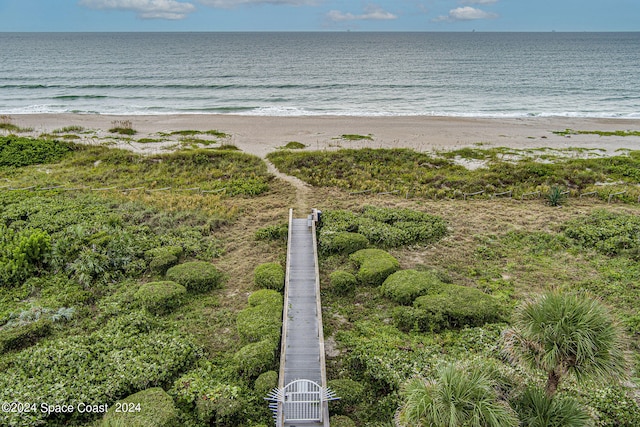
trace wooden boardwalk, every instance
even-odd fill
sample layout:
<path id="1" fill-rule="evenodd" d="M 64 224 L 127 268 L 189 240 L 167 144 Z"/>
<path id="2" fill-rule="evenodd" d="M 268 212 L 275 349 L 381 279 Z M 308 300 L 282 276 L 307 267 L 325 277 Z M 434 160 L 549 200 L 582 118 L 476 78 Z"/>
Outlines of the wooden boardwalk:
<path id="1" fill-rule="evenodd" d="M 285 291 L 279 384 L 281 395 L 276 418 L 276 426 L 281 427 L 296 427 L 329 426 L 327 397 L 332 398 L 327 394 L 320 294 L 315 231 L 315 221 L 307 218 L 293 219 L 293 212 L 290 210 Z M 323 397 L 316 403 L 307 405 L 320 414 L 317 420 L 302 421 L 305 413 L 312 418 L 302 404 L 296 405 L 289 403 L 297 399 L 309 401 L 315 399 L 316 394 Z M 319 387 L 315 394 L 302 392 L 316 388 L 315 384 Z M 307 380 L 297 384 L 293 384 L 298 380 Z"/>

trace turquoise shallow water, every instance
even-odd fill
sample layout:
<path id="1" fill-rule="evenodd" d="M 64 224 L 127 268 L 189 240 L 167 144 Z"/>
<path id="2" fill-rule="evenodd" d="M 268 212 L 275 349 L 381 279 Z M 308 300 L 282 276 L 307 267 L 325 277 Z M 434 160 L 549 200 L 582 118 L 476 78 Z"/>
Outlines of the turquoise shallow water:
<path id="1" fill-rule="evenodd" d="M 67 112 L 118 114 L 224 113 L 251 115 L 427 115 L 499 117 L 554 116 L 640 118 L 640 33 L 345 33 L 0 33 L 0 114 Z"/>

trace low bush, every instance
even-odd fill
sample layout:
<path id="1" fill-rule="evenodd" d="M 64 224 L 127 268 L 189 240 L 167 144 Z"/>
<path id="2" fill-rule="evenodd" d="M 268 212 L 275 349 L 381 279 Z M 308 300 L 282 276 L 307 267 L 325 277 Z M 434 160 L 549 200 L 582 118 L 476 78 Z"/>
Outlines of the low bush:
<path id="1" fill-rule="evenodd" d="M 172 255 L 178 258 L 182 257 L 184 251 L 182 247 L 178 246 L 171 245 L 169 246 L 163 246 L 155 248 L 145 251 L 145 258 L 148 260 L 152 260 L 155 258 L 167 255 Z"/>
<path id="2" fill-rule="evenodd" d="M 357 284 L 357 280 L 355 276 L 349 272 L 345 271 L 338 270 L 331 273 L 330 278 L 330 284 L 331 290 L 337 294 L 341 295 L 345 295 L 354 290 Z"/>
<path id="3" fill-rule="evenodd" d="M 201 261 L 194 261 L 181 264 L 173 267 L 168 270 L 166 274 L 167 279 L 178 283 L 184 286 L 188 291 L 197 292 L 205 292 L 214 289 L 222 288 L 223 282 L 223 276 L 216 268 L 213 264 Z"/>
<path id="4" fill-rule="evenodd" d="M 383 247 L 398 247 L 413 244 L 427 244 L 438 240 L 447 234 L 446 222 L 440 217 L 421 212 L 408 209 L 398 209 L 367 206 L 359 213 L 338 210 L 323 212 L 323 217 L 319 233 L 319 246 L 322 253 L 348 253 L 365 247 L 365 240 L 352 235 L 357 234 L 364 236 L 368 244 Z"/>
<path id="5" fill-rule="evenodd" d="M 224 408 L 224 406 L 235 406 L 241 391 L 241 387 L 228 382 L 225 378 L 229 373 L 210 363 L 201 361 L 199 367 L 182 376 L 175 381 L 169 393 L 175 400 L 179 408 L 184 412 L 194 414 L 198 420 L 208 424 L 212 418 L 235 408 Z"/>
<path id="6" fill-rule="evenodd" d="M 279 339 L 281 329 L 282 309 L 282 305 L 276 306 L 259 305 L 255 307 L 250 307 L 239 312 L 236 321 L 237 330 L 243 342 L 247 343 L 254 342 L 267 338 L 274 340 Z"/>
<path id="7" fill-rule="evenodd" d="M 455 285 L 445 285 L 440 293 L 430 295 L 426 295 L 416 298 L 412 307 L 401 307 L 396 309 L 393 314 L 396 325 L 400 330 L 438 331 L 445 328 L 459 328 L 465 326 L 481 326 L 487 323 L 493 323 L 505 320 L 505 310 L 501 303 L 493 297 L 473 288 Z"/>
<path id="8" fill-rule="evenodd" d="M 259 377 L 255 380 L 254 385 L 254 389 L 257 395 L 263 397 L 267 396 L 272 390 L 278 386 L 278 373 L 275 371 L 268 371 L 259 375 Z"/>
<path id="9" fill-rule="evenodd" d="M 257 230 L 254 237 L 258 240 L 273 241 L 287 241 L 288 237 L 288 226 L 287 222 L 282 224 L 274 225 L 263 227 Z"/>
<path id="10" fill-rule="evenodd" d="M 435 274 L 427 271 L 403 270 L 390 275 L 384 282 L 381 289 L 383 295 L 402 305 L 410 305 L 417 298 L 424 295 L 437 293 L 442 291 L 444 285 Z"/>
<path id="11" fill-rule="evenodd" d="M 249 307 L 239 312 L 236 321 L 237 331 L 244 343 L 256 342 L 265 339 L 269 339 L 275 342 L 279 341 L 281 330 L 283 304 L 281 295 L 278 292 L 278 297 L 277 302 L 271 294 L 262 293 L 257 297 L 250 299 Z M 270 289 L 270 292 L 277 292 Z"/>
<path id="12" fill-rule="evenodd" d="M 588 405 L 595 410 L 597 418 L 597 426 L 602 427 L 631 427 L 640 426 L 640 404 L 625 392 L 625 389 L 620 386 L 612 386 L 589 392 L 586 397 Z"/>
<path id="13" fill-rule="evenodd" d="M 180 246 L 166 246 L 152 249 L 145 252 L 145 257 L 149 262 L 149 267 L 151 270 L 160 274 L 165 274 L 168 269 L 178 264 L 179 261 L 183 254 L 183 248 Z"/>
<path id="14" fill-rule="evenodd" d="M 582 406 L 571 396 L 559 394 L 560 395 L 548 396 L 542 388 L 528 386 L 520 395 L 516 397 L 512 403 L 520 421 L 523 426 L 565 427 L 578 426 L 592 426 L 592 420 Z"/>
<path id="15" fill-rule="evenodd" d="M 339 415 L 334 415 L 336 416 L 331 416 L 330 421 L 330 425 L 333 427 L 356 427 L 356 426 L 355 422 L 348 417 L 347 416 Z"/>
<path id="16" fill-rule="evenodd" d="M 150 270 L 160 274 L 165 274 L 168 269 L 178 264 L 179 260 L 175 255 L 170 254 L 166 254 L 154 258 L 149 262 L 149 266 Z"/>
<path id="17" fill-rule="evenodd" d="M 133 296 L 144 308 L 153 313 L 158 314 L 166 314 L 181 304 L 186 293 L 186 288 L 180 284 L 170 281 L 162 281 L 158 282 L 151 282 L 143 284 Z"/>
<path id="18" fill-rule="evenodd" d="M 280 264 L 276 262 L 271 262 L 262 264 L 256 267 L 254 271 L 254 281 L 257 286 L 261 288 L 274 289 L 272 290 L 280 291 L 284 290 L 285 274 L 284 270 Z"/>
<path id="19" fill-rule="evenodd" d="M 125 426 L 148 427 L 177 427 L 181 424 L 178 421 L 178 412 L 175 407 L 173 400 L 162 388 L 154 387 L 131 395 L 111 406 L 101 422 L 100 427 L 121 427 Z"/>
<path id="20" fill-rule="evenodd" d="M 9 285 L 16 285 L 33 275 L 44 265 L 51 252 L 51 238 L 48 233 L 39 229 L 26 229 L 17 232 L 0 224 L 0 284 Z"/>
<path id="21" fill-rule="evenodd" d="M 51 321 L 44 319 L 42 319 L 34 322 L 19 326 L 7 328 L 0 330 L 0 354 L 14 350 L 19 350 L 31 346 L 41 339 L 47 336 L 51 333 Z"/>
<path id="22" fill-rule="evenodd" d="M 399 263 L 395 258 L 385 251 L 378 249 L 363 249 L 350 255 L 350 259 L 359 266 L 359 270 L 356 275 L 358 280 L 362 285 L 371 286 L 378 286 L 382 284 L 386 278 L 395 272 L 400 268 Z"/>
<path id="23" fill-rule="evenodd" d="M 585 217 L 569 221 L 563 225 L 564 234 L 586 248 L 594 248 L 599 252 L 611 256 L 628 253 L 636 257 L 640 252 L 640 217 L 636 215 L 615 213 L 603 210 L 599 210 Z"/>
<path id="24" fill-rule="evenodd" d="M 330 232 L 323 233 L 318 241 L 320 252 L 324 254 L 342 254 L 347 255 L 362 249 L 366 249 L 369 244 L 368 239 L 362 234 L 344 231 L 332 233 Z"/>
<path id="25" fill-rule="evenodd" d="M 13 167 L 21 167 L 35 164 L 52 163 L 59 160 L 71 151 L 72 145 L 54 140 L 44 139 L 34 139 L 15 136 L 11 135 L 7 137 L 0 137 L 0 167 L 8 166 Z"/>
<path id="26" fill-rule="evenodd" d="M 243 375 L 249 377 L 257 377 L 262 373 L 275 368 L 276 353 L 276 349 L 278 342 L 268 338 L 261 341 L 248 344 L 235 353 L 234 360 L 239 372 Z"/>
<path id="27" fill-rule="evenodd" d="M 279 306 L 282 310 L 283 302 L 283 297 L 279 292 L 272 290 L 267 289 L 263 289 L 253 292 L 248 298 L 249 307 L 253 307 L 262 305 L 275 306 Z"/>
<path id="28" fill-rule="evenodd" d="M 345 415 L 353 412 L 356 405 L 361 404 L 365 396 L 366 387 L 359 382 L 349 379 L 335 379 L 328 381 L 327 385 L 335 394 L 340 399 L 329 402 L 330 412 L 337 415 Z"/>
<path id="29" fill-rule="evenodd" d="M 190 367 L 196 358 L 201 356 L 201 350 L 191 339 L 175 332 L 166 331 L 153 319 L 141 313 L 133 313 L 114 318 L 104 327 L 90 334 L 63 338 L 28 348 L 16 354 L 0 378 L 0 401 L 41 402 L 64 402 L 70 404 L 88 401 L 110 403 L 137 391 L 163 384 Z M 24 414 L 0 412 L 0 425 L 22 426 L 45 425 L 53 415 L 36 411 L 31 419 Z M 76 412 L 69 416 L 74 419 L 87 419 L 92 415 Z"/>

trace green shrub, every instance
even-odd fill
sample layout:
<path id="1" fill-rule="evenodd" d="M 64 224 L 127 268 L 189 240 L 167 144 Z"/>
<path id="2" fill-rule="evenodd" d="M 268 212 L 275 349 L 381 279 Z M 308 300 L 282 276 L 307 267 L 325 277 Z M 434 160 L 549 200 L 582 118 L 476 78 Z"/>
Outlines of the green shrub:
<path id="1" fill-rule="evenodd" d="M 384 282 L 381 288 L 382 294 L 387 297 L 400 304 L 407 305 L 411 304 L 417 297 L 428 294 L 433 294 L 442 291 L 443 285 L 436 275 L 430 272 L 410 270 L 403 270 L 390 275 Z"/>
<path id="2" fill-rule="evenodd" d="M 137 391 L 163 384 L 189 368 L 196 358 L 201 356 L 201 350 L 191 339 L 178 333 L 165 330 L 153 319 L 140 312 L 120 316 L 108 322 L 106 326 L 92 333 L 52 340 L 28 348 L 14 355 L 11 364 L 0 375 L 0 401 L 43 402 L 84 402 L 109 403 Z M 0 412 L 0 425 L 27 426 L 48 424 L 50 414 L 37 412 L 32 420 L 21 414 Z M 92 415 L 75 412 L 71 418 L 86 419 Z"/>
<path id="3" fill-rule="evenodd" d="M 34 344 L 39 340 L 47 336 L 51 333 L 51 321 L 42 319 L 28 324 L 4 329 L 0 330 L 0 354 L 10 351 L 22 349 L 30 346 Z"/>
<path id="4" fill-rule="evenodd" d="M 127 426 L 146 427 L 176 427 L 180 425 L 178 421 L 178 413 L 174 405 L 173 399 L 161 388 L 154 387 L 131 395 L 124 399 L 110 406 L 100 425 L 102 427 L 123 427 Z M 118 410 L 122 412 L 115 412 Z"/>
<path id="5" fill-rule="evenodd" d="M 276 241 L 278 240 L 287 242 L 288 236 L 288 226 L 287 222 L 282 224 L 274 225 L 263 227 L 257 230 L 254 237 L 258 240 L 272 241 Z"/>
<path id="6" fill-rule="evenodd" d="M 550 427 L 581 427 L 593 425 L 592 421 L 587 413 L 573 396 L 559 394 L 552 396 L 548 396 L 542 388 L 529 386 L 518 396 L 514 399 L 512 403 L 522 425 L 535 427 L 539 426 Z"/>
<path id="7" fill-rule="evenodd" d="M 13 285 L 17 285 L 34 274 L 40 268 L 44 265 L 51 252 L 51 238 L 48 233 L 39 229 L 28 229 L 17 232 L 0 224 L 0 284 Z"/>
<path id="8" fill-rule="evenodd" d="M 414 302 L 413 308 L 402 308 L 394 311 L 394 318 L 398 327 L 405 330 L 417 328 L 422 331 L 436 331 L 443 328 L 459 328 L 463 326 L 481 326 L 487 323 L 499 322 L 504 320 L 504 308 L 497 299 L 476 289 L 457 285 L 445 285 L 440 293 L 418 297 Z"/>
<path id="9" fill-rule="evenodd" d="M 276 262 L 271 262 L 262 264 L 256 267 L 254 271 L 254 281 L 257 286 L 261 288 L 274 289 L 272 290 L 280 291 L 284 290 L 285 274 L 284 270 L 280 264 Z"/>
<path id="10" fill-rule="evenodd" d="M 602 210 L 593 213 L 585 217 L 569 221 L 563 226 L 565 235 L 573 239 L 586 248 L 594 248 L 599 252 L 612 256 L 627 253 L 634 255 L 640 250 L 640 217 L 636 215 L 615 213 Z"/>
<path id="11" fill-rule="evenodd" d="M 243 342 L 255 342 L 267 338 L 274 340 L 279 339 L 281 330 L 282 309 L 282 305 L 273 307 L 275 306 L 260 305 L 255 307 L 250 307 L 239 312 L 236 321 L 237 330 Z"/>
<path id="12" fill-rule="evenodd" d="M 333 427 L 356 427 L 356 426 L 355 422 L 348 417 L 347 416 L 339 415 L 335 415 L 330 417 L 330 425 Z"/>
<path id="13" fill-rule="evenodd" d="M 141 305 L 152 313 L 163 314 L 170 312 L 181 304 L 186 293 L 186 288 L 180 284 L 170 281 L 162 281 L 158 282 L 151 282 L 143 284 L 133 296 Z"/>
<path id="14" fill-rule="evenodd" d="M 385 251 L 377 249 L 363 249 L 350 255 L 350 259 L 359 266 L 359 270 L 356 275 L 358 280 L 362 285 L 371 286 L 378 286 L 382 284 L 387 277 L 400 269 L 399 263 L 395 258 Z"/>
<path id="15" fill-rule="evenodd" d="M 256 377 L 265 372 L 274 368 L 275 362 L 276 349 L 278 342 L 268 338 L 261 341 L 248 344 L 235 353 L 234 358 L 235 363 L 240 373 L 248 377 Z"/>
<path id="16" fill-rule="evenodd" d="M 149 264 L 149 267 L 151 270 L 160 274 L 165 274 L 168 269 L 178 264 L 179 259 L 175 255 L 169 254 L 164 254 L 166 255 L 159 256 L 152 259 Z"/>
<path id="17" fill-rule="evenodd" d="M 262 305 L 275 306 L 279 306 L 281 311 L 283 304 L 283 296 L 279 292 L 272 290 L 267 289 L 263 289 L 253 292 L 248 298 L 249 306 L 253 307 Z"/>
<path id="18" fill-rule="evenodd" d="M 357 284 L 357 280 L 355 276 L 347 271 L 337 270 L 330 274 L 330 286 L 331 290 L 337 294 L 341 295 L 345 295 L 354 290 Z"/>
<path id="19" fill-rule="evenodd" d="M 48 139 L 34 139 L 15 136 L 11 135 L 7 137 L 0 137 L 0 167 L 6 166 L 19 167 L 36 164 L 48 163 L 52 163 L 59 160 L 72 150 L 70 144 Z"/>
<path id="20" fill-rule="evenodd" d="M 637 401 L 628 395 L 623 387 L 617 386 L 598 389 L 587 394 L 587 404 L 596 411 L 597 419 L 596 425 L 600 427 L 631 427 L 640 426 L 640 406 Z"/>
<path id="21" fill-rule="evenodd" d="M 254 342 L 266 339 L 270 339 L 276 342 L 279 340 L 281 331 L 283 303 L 281 295 L 275 291 L 271 290 L 266 290 L 270 293 L 261 293 L 252 299 L 250 295 L 249 307 L 239 312 L 236 321 L 238 333 L 244 342 Z M 277 301 L 273 293 L 277 294 Z"/>
<path id="22" fill-rule="evenodd" d="M 223 276 L 216 268 L 213 264 L 201 261 L 194 261 L 181 264 L 173 267 L 168 270 L 166 274 L 167 279 L 178 283 L 184 286 L 188 291 L 199 292 L 205 292 L 214 289 L 222 288 L 223 282 Z"/>
<path id="23" fill-rule="evenodd" d="M 267 396 L 272 390 L 278 386 L 278 373 L 275 371 L 268 371 L 259 375 L 259 377 L 255 380 L 254 385 L 254 389 L 257 395 L 263 397 Z"/>
<path id="24" fill-rule="evenodd" d="M 406 209 L 396 209 L 367 206 L 358 214 L 347 211 L 334 211 L 330 210 L 323 213 L 322 223 L 319 232 L 319 246 L 322 253 L 342 253 L 364 243 L 364 239 L 356 240 L 356 237 L 348 234 L 343 235 L 339 233 L 355 233 L 364 236 L 370 244 L 382 247 L 396 247 L 413 244 L 424 244 L 433 242 L 443 237 L 447 232 L 446 222 L 440 217 L 417 211 Z M 338 237 L 337 241 L 333 241 Z"/>
<path id="25" fill-rule="evenodd" d="M 148 260 L 152 260 L 155 258 L 164 256 L 168 255 L 172 255 L 178 258 L 182 257 L 184 251 L 181 246 L 162 246 L 145 251 L 145 258 Z"/>
<path id="26" fill-rule="evenodd" d="M 307 146 L 297 141 L 289 141 L 285 146 L 281 147 L 280 148 L 292 150 L 303 149 Z"/>
<path id="27" fill-rule="evenodd" d="M 184 411 L 190 413 L 195 413 L 197 417 L 200 421 L 208 423 L 219 410 L 221 405 L 226 405 L 230 401 L 236 401 L 241 391 L 241 387 L 229 383 L 225 378 L 229 373 L 225 372 L 219 367 L 215 366 L 208 362 L 201 362 L 199 367 L 182 376 L 174 383 L 168 394 L 174 397 L 177 405 Z"/>
<path id="28" fill-rule="evenodd" d="M 152 249 L 145 252 L 145 257 L 149 262 L 149 267 L 151 270 L 160 274 L 165 274 L 168 269 L 176 265 L 183 254 L 183 248 L 180 246 L 166 246 Z"/>
<path id="29" fill-rule="evenodd" d="M 329 233 L 331 232 L 322 233 L 319 242 L 319 248 L 322 254 L 342 254 L 347 255 L 362 249 L 365 249 L 369 244 L 368 238 L 361 234 L 344 231 L 342 232 Z"/>
<path id="30" fill-rule="evenodd" d="M 337 415 L 343 415 L 352 413 L 357 405 L 362 404 L 365 397 L 365 393 L 366 389 L 364 385 L 356 381 L 349 379 L 336 379 L 328 381 L 327 385 L 340 399 L 329 402 L 330 412 Z"/>

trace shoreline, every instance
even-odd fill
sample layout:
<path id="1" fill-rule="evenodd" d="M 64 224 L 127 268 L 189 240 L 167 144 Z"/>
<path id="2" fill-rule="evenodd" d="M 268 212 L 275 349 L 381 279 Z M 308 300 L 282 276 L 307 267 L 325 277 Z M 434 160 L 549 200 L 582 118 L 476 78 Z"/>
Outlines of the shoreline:
<path id="1" fill-rule="evenodd" d="M 505 118 L 430 116 L 256 116 L 214 114 L 124 115 L 112 115 L 57 113 L 11 115 L 12 123 L 23 128 L 34 128 L 28 136 L 36 136 L 69 126 L 80 126 L 91 133 L 81 135 L 80 143 L 101 143 L 106 138 L 116 146 L 141 152 L 160 151 L 179 142 L 178 138 L 168 139 L 162 143 L 136 143 L 140 138 L 157 138 L 159 134 L 185 130 L 217 130 L 231 135 L 224 143 L 233 144 L 245 152 L 263 157 L 293 140 L 306 145 L 308 150 L 322 150 L 344 148 L 410 148 L 418 151 L 449 150 L 475 146 L 522 149 L 547 147 L 559 149 L 574 147 L 589 149 L 605 149 L 609 155 L 620 149 L 640 149 L 640 136 L 557 135 L 552 132 L 568 129 L 587 131 L 640 131 L 640 119 L 547 117 Z M 116 138 L 108 131 L 116 120 L 129 120 L 137 132 L 129 141 L 123 136 Z M 372 140 L 347 141 L 340 137 L 345 134 L 371 135 Z"/>

